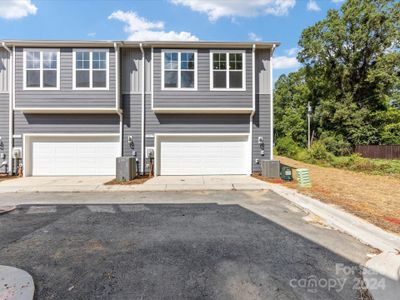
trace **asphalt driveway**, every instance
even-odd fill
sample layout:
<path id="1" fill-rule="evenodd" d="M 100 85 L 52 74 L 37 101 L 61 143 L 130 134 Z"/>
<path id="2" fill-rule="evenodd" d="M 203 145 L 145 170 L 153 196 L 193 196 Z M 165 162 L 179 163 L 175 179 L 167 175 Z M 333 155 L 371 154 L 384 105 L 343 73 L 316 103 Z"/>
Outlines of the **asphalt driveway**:
<path id="1" fill-rule="evenodd" d="M 346 236 L 335 231 L 318 227 L 303 220 L 304 213 L 289 207 L 285 200 L 270 194 L 268 202 L 271 218 L 265 218 L 237 204 L 218 205 L 214 203 L 180 204 L 148 204 L 21 205 L 14 212 L 0 216 L 0 263 L 25 269 L 34 277 L 37 299 L 296 299 L 359 299 L 367 296 L 357 288 L 360 281 L 358 262 L 350 257 L 364 257 L 369 248 Z M 338 251 L 332 250 L 331 242 L 336 240 Z M 288 228 L 293 224 L 303 235 Z M 279 220 L 288 220 L 286 227 L 279 224 Z M 345 273 L 343 266 L 355 271 Z M 339 248 L 347 248 L 340 254 Z M 55 197 L 53 194 L 41 197 Z M 77 194 L 69 197 L 82 197 Z M 101 195 L 92 196 L 100 199 Z"/>

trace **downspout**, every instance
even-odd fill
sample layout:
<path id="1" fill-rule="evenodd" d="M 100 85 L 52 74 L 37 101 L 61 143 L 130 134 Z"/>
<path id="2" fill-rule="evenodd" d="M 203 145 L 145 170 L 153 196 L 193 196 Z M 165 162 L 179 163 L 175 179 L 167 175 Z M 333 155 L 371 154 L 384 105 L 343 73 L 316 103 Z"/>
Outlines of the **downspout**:
<path id="1" fill-rule="evenodd" d="M 142 55 L 142 66 L 141 74 L 142 72 L 141 89 L 141 115 L 142 119 L 141 128 L 141 170 L 143 175 L 145 172 L 145 106 L 145 55 L 142 42 L 141 44 L 139 44 Z"/>
<path id="2" fill-rule="evenodd" d="M 119 156 L 123 156 L 123 115 L 121 109 L 120 89 L 120 85 L 119 58 L 119 48 L 118 44 L 114 41 L 115 61 L 115 73 L 116 71 L 115 78 L 115 82 L 116 88 L 115 86 L 116 107 L 116 111 L 119 117 L 119 131 L 120 139 Z"/>
<path id="3" fill-rule="evenodd" d="M 273 134 L 273 118 L 274 114 L 273 109 L 273 70 L 272 59 L 273 53 L 276 47 L 275 43 L 274 45 L 273 43 L 270 55 L 270 118 L 271 122 L 270 127 L 270 158 L 272 161 L 274 157 L 273 152 L 274 141 Z"/>
<path id="4" fill-rule="evenodd" d="M 13 103 L 14 85 L 13 76 L 14 72 L 13 67 L 14 66 L 13 61 L 14 60 L 13 51 L 10 50 L 5 43 L 6 42 L 2 42 L 2 46 L 9 54 L 8 74 L 9 78 L 8 82 L 9 102 L 9 141 L 8 162 L 8 171 L 11 175 L 13 170 L 12 159 L 13 137 Z"/>
<path id="5" fill-rule="evenodd" d="M 256 95 L 255 78 L 256 74 L 255 69 L 255 56 L 256 44 L 253 44 L 252 49 L 252 110 L 250 116 L 250 131 L 249 129 L 250 137 L 249 135 L 250 143 L 250 174 L 252 173 L 253 167 L 253 119 L 255 112 Z"/>

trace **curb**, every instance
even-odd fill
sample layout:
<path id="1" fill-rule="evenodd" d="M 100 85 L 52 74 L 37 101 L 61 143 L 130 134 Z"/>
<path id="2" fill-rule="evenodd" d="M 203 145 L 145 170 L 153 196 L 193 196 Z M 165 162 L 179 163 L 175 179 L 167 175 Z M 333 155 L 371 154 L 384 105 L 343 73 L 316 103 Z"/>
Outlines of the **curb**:
<path id="1" fill-rule="evenodd" d="M 285 187 L 270 185 L 270 190 L 287 199 L 307 211 L 321 217 L 326 224 L 350 235 L 364 243 L 380 250 L 383 252 L 373 257 L 366 262 L 363 268 L 363 280 L 374 300 L 397 300 L 400 294 L 400 237 L 390 233 L 362 219 L 344 211 L 339 208 L 323 203 L 318 200 L 299 193 L 296 191 Z"/>
<path id="2" fill-rule="evenodd" d="M 173 192 L 182 191 L 257 191 L 268 190 L 270 187 L 256 184 L 246 185 L 239 184 L 221 185 L 209 185 L 207 188 L 207 185 L 185 185 L 165 184 L 160 185 L 149 185 L 145 186 L 141 185 L 123 185 L 107 186 L 101 185 L 94 187 L 83 187 L 67 189 L 63 187 L 55 187 L 44 189 L 28 189 L 18 188 L 0 189 L 0 194 L 3 193 L 75 193 L 98 192 L 162 192 L 169 191 Z"/>
<path id="3" fill-rule="evenodd" d="M 363 270 L 363 278 L 372 297 L 376 300 L 397 300 L 400 294 L 400 253 L 396 252 L 383 252 L 367 261 Z"/>
<path id="4" fill-rule="evenodd" d="M 294 190 L 285 187 L 269 184 L 269 188 L 276 193 L 294 203 L 300 207 L 319 216 L 330 226 L 348 234 L 369 245 L 382 251 L 397 252 L 400 250 L 400 237 L 394 234 L 387 232 L 380 228 L 362 219 L 344 211 L 339 208 L 326 204 L 318 200 L 305 195 L 301 194 Z"/>
<path id="5" fill-rule="evenodd" d="M 16 209 L 16 206 L 0 206 L 0 215 L 3 214 L 10 212 Z"/>
<path id="6" fill-rule="evenodd" d="M 32 300 L 34 295 L 35 288 L 32 276 L 25 271 L 14 267 L 8 266 L 0 265 L 0 299 L 13 300 Z"/>

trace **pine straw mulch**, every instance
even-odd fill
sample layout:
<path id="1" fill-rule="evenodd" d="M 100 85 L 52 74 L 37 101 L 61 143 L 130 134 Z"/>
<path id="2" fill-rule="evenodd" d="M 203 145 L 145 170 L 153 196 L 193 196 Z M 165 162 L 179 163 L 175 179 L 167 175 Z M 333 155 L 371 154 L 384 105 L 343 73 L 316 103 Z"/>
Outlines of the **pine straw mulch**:
<path id="1" fill-rule="evenodd" d="M 11 176 L 7 174 L 0 174 L 0 182 L 3 181 L 12 179 L 19 178 L 16 176 Z"/>
<path id="2" fill-rule="evenodd" d="M 133 180 L 127 181 L 119 181 L 115 179 L 112 180 L 108 182 L 104 183 L 104 185 L 131 185 L 142 184 L 154 177 L 150 177 L 147 175 L 144 176 L 142 175 L 138 176 L 136 176 Z"/>
<path id="3" fill-rule="evenodd" d="M 323 202 L 340 206 L 345 210 L 376 225 L 377 226 L 394 233 L 400 234 L 400 179 L 388 176 L 376 175 L 372 175 L 340 169 L 328 167 L 323 167 L 305 163 L 284 157 L 279 156 L 275 157 L 284 164 L 296 168 L 309 168 L 312 182 L 312 188 L 299 188 L 296 181 L 285 183 L 283 185 L 320 200 Z M 293 170 L 294 178 L 297 173 Z"/>

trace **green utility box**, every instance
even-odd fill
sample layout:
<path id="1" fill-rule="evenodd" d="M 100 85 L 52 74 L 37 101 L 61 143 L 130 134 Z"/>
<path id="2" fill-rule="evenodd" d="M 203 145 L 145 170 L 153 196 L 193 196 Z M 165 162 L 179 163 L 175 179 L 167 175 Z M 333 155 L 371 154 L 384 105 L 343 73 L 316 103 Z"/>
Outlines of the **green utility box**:
<path id="1" fill-rule="evenodd" d="M 281 179 L 287 181 L 291 181 L 293 180 L 292 169 L 292 168 L 286 165 L 281 164 L 280 167 L 280 175 Z"/>
<path id="2" fill-rule="evenodd" d="M 300 187 L 311 187 L 311 180 L 309 172 L 309 170 L 304 168 L 299 168 L 301 169 L 297 169 L 297 173 L 298 183 Z"/>

